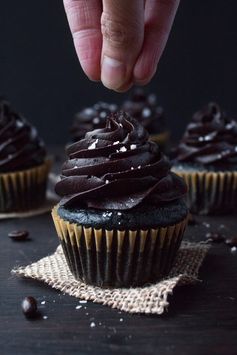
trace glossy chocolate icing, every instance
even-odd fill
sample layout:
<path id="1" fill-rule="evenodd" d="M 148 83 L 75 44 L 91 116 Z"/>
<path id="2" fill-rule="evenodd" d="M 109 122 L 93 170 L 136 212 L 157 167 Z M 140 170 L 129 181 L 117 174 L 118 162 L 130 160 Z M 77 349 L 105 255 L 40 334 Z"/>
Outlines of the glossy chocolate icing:
<path id="1" fill-rule="evenodd" d="M 72 137 L 73 141 L 77 141 L 85 137 L 86 133 L 94 129 L 103 128 L 105 125 L 106 119 L 109 114 L 117 111 L 118 108 L 116 104 L 110 104 L 103 102 L 99 102 L 94 105 L 90 107 L 85 108 L 76 114 L 73 121 L 72 127 L 70 129 L 70 133 Z"/>
<path id="2" fill-rule="evenodd" d="M 11 172 L 19 170 L 23 170 L 29 168 L 42 164 L 45 159 L 46 153 L 44 145 L 42 141 L 38 136 L 36 129 L 32 126 L 21 116 L 17 113 L 13 111 L 9 103 L 1 97 L 0 100 L 0 172 Z"/>
<path id="3" fill-rule="evenodd" d="M 162 154 L 155 143 L 148 141 L 148 133 L 139 122 L 122 111 L 111 115 L 107 120 L 105 128 L 95 130 L 87 133 L 84 139 L 71 145 L 67 149 L 67 153 L 69 158 L 64 164 L 62 168 L 62 180 L 56 184 L 56 192 L 63 197 L 61 201 L 61 205 L 67 207 L 75 207 L 118 210 L 128 210 L 137 206 L 148 203 L 157 206 L 181 198 L 186 192 L 186 186 L 182 179 L 170 171 L 170 164 L 167 159 Z"/>
<path id="4" fill-rule="evenodd" d="M 194 163 L 206 166 L 210 165 L 215 166 L 222 165 L 229 166 L 237 164 L 237 122 L 234 120 L 229 118 L 220 108 L 216 103 L 209 103 L 205 108 L 195 113 L 189 125 L 188 125 L 184 135 L 177 149 L 177 155 L 176 160 L 180 162 L 190 163 Z"/>

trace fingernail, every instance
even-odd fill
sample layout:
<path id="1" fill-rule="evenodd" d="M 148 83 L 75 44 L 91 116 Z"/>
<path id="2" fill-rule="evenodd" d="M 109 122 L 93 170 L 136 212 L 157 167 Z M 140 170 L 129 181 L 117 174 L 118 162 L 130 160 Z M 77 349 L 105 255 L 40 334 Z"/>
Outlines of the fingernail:
<path id="1" fill-rule="evenodd" d="M 121 62 L 117 60 L 107 56 L 104 56 L 103 58 L 101 72 L 101 80 L 104 85 L 105 86 L 110 89 L 114 89 L 114 90 L 118 89 L 123 85 L 126 80 L 126 70 L 125 65 Z"/>

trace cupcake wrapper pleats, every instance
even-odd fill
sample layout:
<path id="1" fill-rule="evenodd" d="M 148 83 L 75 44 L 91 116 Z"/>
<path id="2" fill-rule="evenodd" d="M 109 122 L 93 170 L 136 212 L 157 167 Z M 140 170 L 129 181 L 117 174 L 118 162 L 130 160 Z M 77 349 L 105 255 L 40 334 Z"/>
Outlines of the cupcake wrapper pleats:
<path id="1" fill-rule="evenodd" d="M 190 209 L 191 213 L 208 214 L 223 214 L 227 213 L 231 211 L 236 207 L 237 189 L 237 172 L 190 172 L 184 171 L 182 172 L 173 170 L 180 176 L 184 179 L 188 187 L 188 191 L 186 199 L 187 204 Z"/>
<path id="2" fill-rule="evenodd" d="M 57 233 L 61 242 L 68 265 L 75 278 L 86 283 L 105 287 L 108 286 L 124 287 L 129 286 L 139 286 L 149 282 L 154 282 L 168 274 L 180 245 L 186 224 L 186 219 L 175 225 L 169 227 L 144 230 L 112 230 L 89 228 L 66 221 L 59 217 L 57 213 L 57 206 L 52 210 L 52 216 L 54 221 Z"/>
<path id="3" fill-rule="evenodd" d="M 151 134 L 150 136 L 150 140 L 156 142 L 158 144 L 164 145 L 165 144 L 169 141 L 170 137 L 170 132 L 168 131 L 164 131 L 164 132 L 156 134 Z"/>
<path id="4" fill-rule="evenodd" d="M 25 211 L 39 206 L 45 199 L 47 183 L 47 179 L 51 164 L 51 160 L 47 160 L 41 165 L 30 169 L 8 173 L 0 174 L 0 212 L 10 212 Z"/>

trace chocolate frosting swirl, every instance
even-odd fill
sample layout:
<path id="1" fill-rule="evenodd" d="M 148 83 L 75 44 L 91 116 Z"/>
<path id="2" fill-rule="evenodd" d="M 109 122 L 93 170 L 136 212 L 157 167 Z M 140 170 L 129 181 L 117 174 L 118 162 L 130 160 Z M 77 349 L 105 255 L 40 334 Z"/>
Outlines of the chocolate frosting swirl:
<path id="1" fill-rule="evenodd" d="M 177 160 L 180 162 L 191 162 L 206 166 L 211 165 L 216 166 L 224 164 L 225 166 L 235 164 L 237 163 L 237 122 L 234 120 L 227 117 L 227 116 L 216 103 L 209 103 L 206 107 L 194 114 L 191 123 L 188 125 L 184 135 L 177 149 Z"/>
<path id="2" fill-rule="evenodd" d="M 182 179 L 170 171 L 170 165 L 167 159 L 160 153 L 156 144 L 152 142 L 148 141 L 148 133 L 137 121 L 123 112 L 119 112 L 111 115 L 107 120 L 105 128 L 95 130 L 87 133 L 84 139 L 71 145 L 67 149 L 67 153 L 69 158 L 64 164 L 62 168 L 62 180 L 56 184 L 56 193 L 63 197 L 60 205 L 81 208 L 87 207 L 98 209 L 127 210 L 135 207 L 143 203 L 147 203 L 157 205 L 179 199 L 186 193 L 186 187 Z"/>
<path id="3" fill-rule="evenodd" d="M 140 88 L 136 88 L 133 92 L 130 99 L 125 101 L 122 105 L 122 110 L 127 112 L 133 117 L 137 119 L 148 131 L 151 134 L 161 133 L 165 131 L 165 120 L 164 111 L 162 107 L 158 106 L 157 102 L 157 98 L 155 94 L 146 94 L 144 90 Z"/>
<path id="4" fill-rule="evenodd" d="M 0 172 L 11 172 L 30 168 L 39 165 L 43 163 L 46 155 L 45 147 L 42 141 L 38 136 L 36 129 L 28 123 L 25 119 L 15 112 L 12 109 L 9 103 L 0 97 Z"/>
<path id="5" fill-rule="evenodd" d="M 109 114 L 116 112 L 118 108 L 116 104 L 110 104 L 103 102 L 99 102 L 91 107 L 87 107 L 82 110 L 75 115 L 72 126 L 70 129 L 70 133 L 72 137 L 73 141 L 77 141 L 85 137 L 86 133 L 95 129 L 102 128 L 105 126 L 106 119 Z"/>

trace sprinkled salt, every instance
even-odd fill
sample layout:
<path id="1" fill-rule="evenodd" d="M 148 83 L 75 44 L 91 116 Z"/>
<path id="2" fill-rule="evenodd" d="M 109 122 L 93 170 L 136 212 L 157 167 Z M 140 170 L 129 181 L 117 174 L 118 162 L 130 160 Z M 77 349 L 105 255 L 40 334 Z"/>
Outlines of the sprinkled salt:
<path id="1" fill-rule="evenodd" d="M 102 118 L 105 118 L 107 115 L 108 114 L 104 111 L 103 110 L 100 114 L 101 119 Z"/>
<path id="2" fill-rule="evenodd" d="M 117 215 L 122 215 L 122 213 L 121 212 L 117 212 Z"/>
<path id="3" fill-rule="evenodd" d="M 123 146 L 123 148 L 122 146 L 119 150 L 120 152 L 124 152 L 127 151 L 127 148 Z"/>
<path id="4" fill-rule="evenodd" d="M 44 321 L 45 320 L 48 319 L 48 316 L 43 316 Z"/>
<path id="5" fill-rule="evenodd" d="M 45 305 L 46 301 L 41 301 L 41 305 Z"/>
<path id="6" fill-rule="evenodd" d="M 79 305 L 75 307 L 75 309 L 79 309 L 83 307 L 80 305 Z"/>
<path id="7" fill-rule="evenodd" d="M 235 247 L 234 245 L 231 249 L 231 253 L 236 253 L 237 249 L 236 245 Z"/>
<path id="8" fill-rule="evenodd" d="M 136 168 L 141 169 L 141 165 L 140 165 Z"/>
<path id="9" fill-rule="evenodd" d="M 123 322 L 123 318 L 120 318 L 119 321 L 122 322 Z"/>
<path id="10" fill-rule="evenodd" d="M 120 141 L 116 141 L 112 144 L 115 145 L 116 145 L 120 143 Z"/>
<path id="11" fill-rule="evenodd" d="M 95 327 L 97 325 L 93 322 L 91 322 L 90 325 L 91 328 Z"/>
<path id="12" fill-rule="evenodd" d="M 90 115 L 94 113 L 94 110 L 91 108 L 86 108 L 84 111 L 84 112 L 86 115 Z"/>
<path id="13" fill-rule="evenodd" d="M 98 143 L 98 139 L 96 139 L 95 142 L 94 142 L 90 145 L 88 146 L 88 150 L 91 150 L 96 148 L 96 144 Z"/>
<path id="14" fill-rule="evenodd" d="M 226 129 L 230 130 L 231 129 L 234 127 L 234 122 L 232 121 L 226 125 Z"/>
<path id="15" fill-rule="evenodd" d="M 82 304 L 84 304 L 88 302 L 85 300 L 82 300 L 78 301 Z"/>
<path id="16" fill-rule="evenodd" d="M 117 106 L 114 104 L 110 104 L 109 107 L 110 111 L 112 111 L 112 112 L 117 110 Z"/>
<path id="17" fill-rule="evenodd" d="M 94 125 L 95 124 L 98 124 L 100 121 L 98 117 L 95 117 L 93 120 Z"/>
<path id="18" fill-rule="evenodd" d="M 137 145 L 136 144 L 132 144 L 130 147 L 131 151 L 132 150 L 136 149 Z"/>
<path id="19" fill-rule="evenodd" d="M 143 117 L 149 117 L 151 114 L 151 110 L 148 108 L 144 108 L 142 112 Z"/>
<path id="20" fill-rule="evenodd" d="M 131 167 L 131 170 L 134 170 L 134 167 Z"/>
<path id="21" fill-rule="evenodd" d="M 109 180 L 107 180 L 106 179 L 105 184 L 108 184 L 109 182 Z"/>

